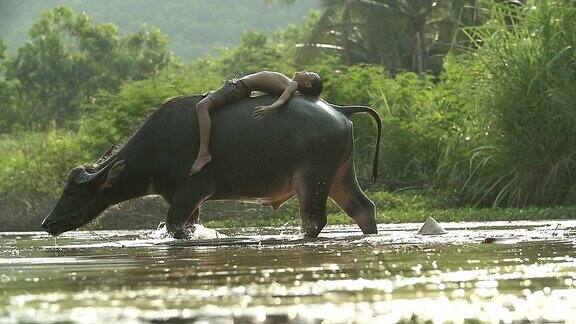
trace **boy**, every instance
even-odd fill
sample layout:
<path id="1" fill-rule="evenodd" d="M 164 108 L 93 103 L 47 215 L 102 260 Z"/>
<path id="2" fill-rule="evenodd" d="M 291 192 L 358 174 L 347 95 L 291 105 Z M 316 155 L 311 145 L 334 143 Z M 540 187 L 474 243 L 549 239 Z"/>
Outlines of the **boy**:
<path id="1" fill-rule="evenodd" d="M 207 96 L 197 103 L 196 108 L 199 122 L 200 142 L 199 152 L 190 170 L 190 176 L 198 173 L 212 158 L 209 150 L 209 146 L 211 127 L 211 119 L 209 113 L 212 109 L 250 96 L 252 91 L 259 91 L 279 95 L 279 98 L 272 104 L 268 106 L 256 106 L 252 115 L 254 119 L 261 119 L 267 114 L 281 107 L 292 95 L 295 91 L 299 91 L 303 94 L 318 97 L 322 91 L 323 86 L 322 81 L 317 73 L 310 73 L 304 70 L 296 72 L 292 79 L 278 72 L 263 71 L 248 75 L 238 79 L 227 80 L 218 90 L 209 93 Z"/>

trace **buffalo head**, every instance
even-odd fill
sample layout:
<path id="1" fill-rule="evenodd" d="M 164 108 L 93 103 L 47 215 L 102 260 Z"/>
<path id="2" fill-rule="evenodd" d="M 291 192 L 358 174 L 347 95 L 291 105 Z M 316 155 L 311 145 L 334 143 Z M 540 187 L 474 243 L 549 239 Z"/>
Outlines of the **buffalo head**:
<path id="1" fill-rule="evenodd" d="M 107 193 L 114 185 L 124 168 L 125 164 L 124 160 L 118 161 L 112 160 L 97 167 L 83 166 L 79 166 L 71 170 L 68 176 L 64 190 L 59 200 L 56 205 L 47 217 L 42 221 L 42 227 L 45 231 L 54 236 L 60 235 L 64 232 L 76 229 L 88 223 L 94 219 L 111 204 L 111 199 Z"/>

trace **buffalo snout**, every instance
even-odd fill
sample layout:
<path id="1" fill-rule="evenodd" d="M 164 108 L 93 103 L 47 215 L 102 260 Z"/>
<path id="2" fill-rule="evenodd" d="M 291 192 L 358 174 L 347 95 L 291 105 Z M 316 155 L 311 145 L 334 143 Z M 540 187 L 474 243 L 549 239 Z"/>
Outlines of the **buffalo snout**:
<path id="1" fill-rule="evenodd" d="M 63 233 L 63 230 L 61 224 L 59 224 L 53 221 L 49 220 L 49 217 L 46 217 L 42 222 L 41 226 L 44 231 L 53 236 L 57 236 Z"/>

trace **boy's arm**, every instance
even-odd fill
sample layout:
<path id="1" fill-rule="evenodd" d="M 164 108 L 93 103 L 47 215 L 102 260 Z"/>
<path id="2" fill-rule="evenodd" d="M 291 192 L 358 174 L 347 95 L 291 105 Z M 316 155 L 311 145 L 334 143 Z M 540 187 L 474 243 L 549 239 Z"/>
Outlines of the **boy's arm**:
<path id="1" fill-rule="evenodd" d="M 291 81 L 289 85 L 286 88 L 281 95 L 274 103 L 267 107 L 269 107 L 273 110 L 280 108 L 294 93 L 297 89 L 299 84 L 295 83 L 297 82 Z"/>
<path id="2" fill-rule="evenodd" d="M 289 85 L 285 89 L 279 98 L 275 102 L 268 106 L 260 106 L 256 107 L 253 113 L 253 118 L 259 119 L 263 118 L 265 114 L 273 111 L 281 107 L 294 93 L 298 89 L 298 84 L 292 80 Z"/>

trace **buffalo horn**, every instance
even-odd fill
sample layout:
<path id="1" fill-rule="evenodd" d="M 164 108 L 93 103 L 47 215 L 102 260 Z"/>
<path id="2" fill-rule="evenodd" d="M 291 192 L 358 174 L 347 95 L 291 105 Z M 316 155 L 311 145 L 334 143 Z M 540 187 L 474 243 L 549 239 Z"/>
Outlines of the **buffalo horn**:
<path id="1" fill-rule="evenodd" d="M 114 164 L 115 161 L 110 161 L 110 162 L 106 164 L 103 168 L 93 173 L 89 173 L 84 167 L 82 171 L 77 177 L 76 182 L 78 184 L 85 184 L 99 179 L 106 174 L 109 170 Z"/>
<path id="2" fill-rule="evenodd" d="M 96 164 L 98 164 L 105 160 L 110 154 L 113 150 L 114 150 L 115 146 L 113 143 L 97 161 Z"/>

